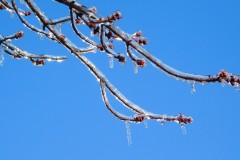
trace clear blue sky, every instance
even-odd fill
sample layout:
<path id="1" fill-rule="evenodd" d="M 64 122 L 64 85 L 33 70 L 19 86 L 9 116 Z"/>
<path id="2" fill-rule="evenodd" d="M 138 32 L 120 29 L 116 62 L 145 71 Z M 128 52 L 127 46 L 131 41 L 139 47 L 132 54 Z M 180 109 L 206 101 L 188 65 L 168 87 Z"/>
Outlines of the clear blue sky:
<path id="1" fill-rule="evenodd" d="M 68 60 L 63 63 L 48 63 L 43 67 L 36 67 L 26 60 L 16 60 L 5 55 L 4 65 L 0 69 L 1 92 L 0 97 L 0 160 L 48 160 L 113 159 L 117 160 L 130 159 L 199 160 L 227 160 L 240 159 L 239 146 L 240 146 L 239 105 L 240 95 L 230 86 L 223 87 L 219 84 L 197 85 L 195 94 L 191 94 L 191 85 L 172 79 L 148 63 L 145 69 L 141 69 L 138 74 L 134 74 L 132 62 L 128 59 L 124 66 L 116 62 L 113 69 L 109 68 L 108 58 L 105 53 L 91 53 L 87 55 L 105 74 L 112 83 L 126 96 L 147 110 L 161 114 L 164 113 L 172 115 L 182 113 L 194 117 L 194 122 L 186 126 L 187 134 L 183 136 L 180 126 L 174 123 L 166 123 L 165 127 L 154 121 L 149 121 L 146 129 L 143 124 L 131 124 L 133 146 L 128 147 L 125 124 L 113 117 L 105 107 L 100 94 L 100 87 L 97 81 L 85 67 L 63 47 L 46 39 L 40 40 L 39 36 L 31 32 L 21 25 L 16 15 L 12 19 L 9 13 L 0 10 L 1 19 L 0 26 L 0 33 L 8 35 L 20 30 L 25 31 L 25 37 L 13 43 L 33 53 L 59 55 L 68 55 Z M 204 74 L 217 74 L 222 68 L 234 73 L 240 73 L 240 66 L 239 62 L 240 54 L 240 2 L 236 0 L 227 1 L 221 0 L 203 0 L 199 1 L 181 0 L 153 0 L 143 1 L 135 0 L 119 2 L 107 0 L 103 1 L 95 1 L 81 0 L 81 3 L 87 6 L 96 6 L 100 14 L 106 16 L 118 9 L 123 12 L 123 19 L 116 24 L 129 34 L 141 30 L 149 40 L 146 49 L 171 66 L 186 72 Z M 35 0 L 49 17 L 58 18 L 58 14 L 62 16 L 68 13 L 68 8 L 51 1 L 45 1 Z M 86 46 L 76 39 L 66 23 L 62 31 L 71 38 L 79 46 Z M 121 105 L 112 98 L 110 98 L 111 103 L 120 111 L 125 111 Z M 39 25 L 36 21 L 32 23 Z"/>

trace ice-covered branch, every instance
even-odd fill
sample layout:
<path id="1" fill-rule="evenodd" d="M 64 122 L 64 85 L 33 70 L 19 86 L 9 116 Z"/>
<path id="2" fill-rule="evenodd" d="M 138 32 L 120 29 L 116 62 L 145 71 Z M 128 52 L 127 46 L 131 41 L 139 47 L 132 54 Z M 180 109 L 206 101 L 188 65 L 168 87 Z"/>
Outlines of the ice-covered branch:
<path id="1" fill-rule="evenodd" d="M 106 85 L 104 81 L 102 80 L 100 80 L 101 92 L 103 99 L 103 100 L 105 104 L 108 109 L 114 116 L 123 121 L 126 121 L 138 123 L 142 122 L 146 120 L 150 120 L 150 119 L 159 121 L 162 125 L 166 122 L 173 122 L 173 121 L 181 125 L 185 125 L 192 122 L 193 121 L 191 117 L 187 116 L 185 116 L 182 114 L 177 115 L 177 116 L 159 115 L 148 112 L 142 109 L 140 110 L 134 110 L 135 114 L 134 115 L 130 117 L 122 114 L 114 110 L 112 106 L 110 104 L 107 97 L 105 85 Z"/>
<path id="2" fill-rule="evenodd" d="M 31 11 L 41 24 L 39 28 L 32 24 L 31 21 L 24 17 L 31 14 L 28 12 L 24 11 L 17 6 L 15 0 L 11 0 L 11 4 L 6 0 L 0 0 L 0 10 L 6 10 L 12 13 L 16 13 L 23 25 L 41 36 L 45 36 L 51 41 L 57 42 L 78 58 L 89 70 L 99 82 L 103 101 L 109 111 L 117 118 L 128 123 L 131 122 L 140 123 L 149 120 L 154 120 L 159 121 L 162 125 L 166 122 L 175 122 L 183 126 L 193 121 L 191 117 L 180 114 L 174 116 L 170 116 L 165 114 L 158 114 L 152 113 L 135 104 L 118 91 L 118 90 L 90 60 L 85 57 L 83 53 L 87 53 L 99 51 L 104 52 L 110 57 L 110 65 L 113 66 L 113 58 L 123 64 L 126 62 L 126 56 L 116 51 L 113 44 L 114 41 L 118 40 L 126 46 L 126 52 L 128 56 L 134 64 L 136 73 L 138 67 L 145 67 L 147 60 L 152 64 L 168 75 L 176 79 L 192 83 L 192 84 L 201 83 L 215 83 L 213 82 L 227 83 L 235 87 L 240 87 L 240 76 L 228 72 L 224 70 L 220 70 L 220 72 L 215 75 L 202 75 L 185 73 L 177 70 L 164 63 L 144 48 L 148 41 L 140 31 L 133 34 L 126 33 L 115 25 L 115 21 L 122 19 L 122 12 L 118 11 L 106 17 L 99 16 L 96 8 L 89 8 L 73 0 L 53 0 L 56 2 L 66 5 L 69 10 L 69 15 L 59 19 L 53 20 L 43 13 L 33 0 L 21 0 Z M 44 65 L 46 61 L 55 61 L 59 62 L 65 60 L 67 57 L 53 56 L 42 54 L 38 55 L 29 53 L 12 44 L 10 40 L 18 39 L 23 36 L 23 32 L 17 32 L 16 34 L 8 36 L 0 36 L 0 43 L 3 51 L 12 57 L 18 59 L 25 58 L 31 61 L 35 65 L 39 66 Z M 76 36 L 83 42 L 90 47 L 84 48 L 80 48 L 71 41 L 69 36 L 63 33 L 61 29 L 63 23 L 67 25 L 68 20 L 71 24 L 71 27 Z M 115 110 L 110 104 L 107 93 L 112 96 L 117 100 L 125 107 L 132 112 L 132 116 L 127 116 Z M 91 38 L 91 39 L 80 30 L 80 25 L 84 25 L 88 27 L 91 33 L 95 38 Z"/>
<path id="3" fill-rule="evenodd" d="M 101 91 L 103 98 L 103 100 L 108 110 L 116 117 L 121 120 L 126 121 L 137 122 L 141 122 L 144 120 L 152 119 L 160 121 L 174 121 L 182 124 L 182 123 L 186 124 L 192 122 L 192 118 L 182 116 L 182 113 L 181 116 L 183 118 L 179 118 L 179 116 L 168 117 L 164 117 L 160 115 L 154 114 L 147 111 L 146 111 L 139 106 L 135 104 L 130 101 L 119 92 L 106 78 L 100 70 L 98 70 L 96 66 L 90 61 L 76 50 L 73 43 L 69 41 L 71 40 L 66 41 L 67 37 L 63 37 L 60 33 L 56 32 L 54 28 L 50 25 L 47 25 L 48 20 L 45 15 L 43 16 L 41 11 L 38 9 L 36 9 L 35 4 L 28 0 L 24 0 L 28 6 L 41 22 L 44 25 L 46 25 L 46 27 L 62 45 L 63 45 L 81 61 L 91 72 L 94 76 L 98 79 L 101 86 Z M 106 93 L 106 89 L 110 92 L 112 96 L 113 96 L 128 109 L 134 112 L 134 115 L 131 117 L 126 116 L 120 113 L 119 113 L 113 109 L 108 101 L 108 99 Z M 100 27 L 101 29 L 100 34 L 100 38 L 102 42 L 103 50 L 106 51 L 108 46 L 106 46 L 106 41 L 105 43 L 103 39 L 106 35 L 105 34 L 105 29 L 104 31 L 105 26 L 101 24 Z M 72 25 L 73 27 L 73 14 L 71 13 L 70 12 L 71 16 Z M 71 10 L 71 5 L 70 8 Z"/>
<path id="4" fill-rule="evenodd" d="M 54 56 L 42 54 L 41 55 L 33 54 L 30 53 L 21 49 L 18 47 L 12 44 L 11 41 L 13 39 L 18 39 L 22 37 L 23 37 L 23 32 L 17 32 L 16 34 L 9 36 L 6 37 L 2 36 L 0 38 L 0 43 L 2 47 L 2 51 L 6 53 L 12 57 L 13 58 L 20 59 L 22 58 L 29 59 L 34 65 L 41 66 L 45 64 L 45 61 L 52 61 L 61 62 L 67 59 L 65 56 Z M 1 38 L 2 37 L 4 38 Z"/>
<path id="5" fill-rule="evenodd" d="M 147 59 L 158 68 L 167 74 L 179 80 L 180 80 L 193 83 L 213 83 L 218 82 L 222 83 L 223 81 L 237 88 L 240 84 L 238 78 L 239 80 L 239 75 L 228 73 L 226 74 L 228 75 L 226 79 L 220 77 L 218 73 L 215 75 L 204 75 L 192 74 L 179 71 L 175 69 L 164 63 L 149 52 L 142 47 L 144 45 L 147 43 L 146 39 L 142 38 L 136 40 L 136 38 L 131 35 L 126 33 L 123 31 L 113 23 L 117 18 L 113 19 L 110 21 L 107 20 L 110 18 L 105 18 L 105 19 L 81 4 L 75 1 L 67 0 L 55 0 L 55 1 L 66 5 L 70 7 L 75 9 L 76 13 L 77 14 L 84 15 L 89 18 L 90 23 L 103 25 L 111 31 L 114 35 L 120 39 L 125 43 Z M 232 81 L 235 83 L 231 83 L 231 82 L 227 80 L 232 78 L 233 76 Z"/>

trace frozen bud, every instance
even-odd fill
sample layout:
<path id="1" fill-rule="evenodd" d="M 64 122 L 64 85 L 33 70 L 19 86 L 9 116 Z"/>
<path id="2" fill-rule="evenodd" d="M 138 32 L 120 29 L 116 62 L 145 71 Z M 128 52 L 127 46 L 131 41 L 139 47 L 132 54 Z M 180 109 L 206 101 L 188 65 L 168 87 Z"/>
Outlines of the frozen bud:
<path id="1" fill-rule="evenodd" d="M 93 33 L 94 35 L 99 34 L 100 30 L 100 27 L 98 26 L 93 29 Z"/>
<path id="2" fill-rule="evenodd" d="M 217 76 L 218 77 L 224 79 L 228 77 L 228 72 L 224 70 L 221 70 Z"/>
<path id="3" fill-rule="evenodd" d="M 126 58 L 122 55 L 119 54 L 119 55 L 114 58 L 117 58 L 120 63 L 125 63 L 126 62 Z"/>
<path id="4" fill-rule="evenodd" d="M 145 117 L 142 115 L 138 115 L 134 117 L 134 121 L 137 122 L 141 122 L 145 120 Z"/>
<path id="5" fill-rule="evenodd" d="M 102 45 L 100 43 L 97 47 L 100 51 L 104 51 L 104 49 Z"/>
<path id="6" fill-rule="evenodd" d="M 6 9 L 5 8 L 1 3 L 0 5 L 0 10 Z"/>
<path id="7" fill-rule="evenodd" d="M 82 23 L 80 19 L 76 18 L 75 21 L 76 24 L 81 24 Z"/>
<path id="8" fill-rule="evenodd" d="M 114 49 L 114 45 L 111 43 L 109 45 L 108 43 L 108 47 L 111 49 Z"/>
<path id="9" fill-rule="evenodd" d="M 15 38 L 18 39 L 23 37 L 24 33 L 21 31 L 22 32 L 18 32 L 15 34 Z"/>
<path id="10" fill-rule="evenodd" d="M 32 15 L 31 14 L 31 12 L 25 11 L 22 13 L 26 16 Z"/>
<path id="11" fill-rule="evenodd" d="M 122 18 L 122 15 L 120 11 L 116 11 L 114 14 L 114 16 L 117 18 L 115 19 L 119 19 L 118 20 Z"/>
<path id="12" fill-rule="evenodd" d="M 43 66 L 45 64 L 44 60 L 40 59 L 41 60 L 37 59 L 35 62 L 35 65 L 39 66 Z"/>
<path id="13" fill-rule="evenodd" d="M 135 37 L 141 37 L 142 36 L 142 32 L 141 31 L 137 31 L 139 32 L 134 33 L 132 37 L 134 38 Z"/>
<path id="14" fill-rule="evenodd" d="M 146 45 L 148 42 L 149 41 L 145 38 L 140 38 L 138 41 L 139 44 L 142 45 Z"/>
<path id="15" fill-rule="evenodd" d="M 111 39 L 113 37 L 113 33 L 110 31 L 108 32 L 106 32 L 105 35 L 108 39 Z"/>
<path id="16" fill-rule="evenodd" d="M 20 59 L 23 57 L 19 54 L 15 54 L 14 53 L 13 58 Z"/>
<path id="17" fill-rule="evenodd" d="M 93 28 L 91 29 L 96 28 L 96 24 L 92 22 L 89 22 L 88 24 L 89 28 Z"/>
<path id="18" fill-rule="evenodd" d="M 136 62 L 137 65 L 141 67 L 145 67 L 145 63 L 146 64 L 144 60 L 140 59 L 137 59 Z"/>
<path id="19" fill-rule="evenodd" d="M 191 117 L 184 116 L 183 114 L 179 114 L 176 120 L 179 124 L 187 124 L 192 122 L 193 121 Z"/>
<path id="20" fill-rule="evenodd" d="M 113 38 L 120 41 L 121 40 L 123 40 L 121 38 L 116 35 L 114 36 L 113 37 Z"/>
<path id="21" fill-rule="evenodd" d="M 231 75 L 230 78 L 230 84 L 233 86 L 235 86 L 235 82 L 236 82 L 235 76 Z"/>

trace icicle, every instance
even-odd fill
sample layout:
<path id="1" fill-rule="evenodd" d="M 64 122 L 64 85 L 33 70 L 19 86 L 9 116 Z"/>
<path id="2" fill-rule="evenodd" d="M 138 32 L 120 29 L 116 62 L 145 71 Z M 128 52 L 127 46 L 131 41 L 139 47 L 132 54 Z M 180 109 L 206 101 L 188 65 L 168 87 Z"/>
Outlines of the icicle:
<path id="1" fill-rule="evenodd" d="M 138 66 L 136 62 L 134 62 L 134 73 L 137 74 L 138 72 Z"/>
<path id="2" fill-rule="evenodd" d="M 144 120 L 144 127 L 147 128 L 148 128 L 148 125 L 147 120 L 148 119 Z"/>
<path id="3" fill-rule="evenodd" d="M 161 120 L 160 123 L 160 125 L 164 126 L 165 124 L 165 120 Z"/>
<path id="4" fill-rule="evenodd" d="M 191 92 L 193 95 L 196 91 L 196 82 L 193 82 L 192 85 L 191 90 Z"/>
<path id="5" fill-rule="evenodd" d="M 166 115 L 164 113 L 162 116 L 162 119 L 161 119 L 156 120 L 160 122 L 160 125 L 164 126 L 166 121 L 165 119 Z"/>
<path id="6" fill-rule="evenodd" d="M 20 0 L 20 3 L 23 4 L 26 2 L 24 0 Z"/>
<path id="7" fill-rule="evenodd" d="M 187 132 L 184 124 L 181 124 L 182 135 L 183 133 L 184 135 L 188 133 Z"/>
<path id="8" fill-rule="evenodd" d="M 130 126 L 130 122 L 129 121 L 125 121 L 126 128 L 127 134 L 128 145 L 131 146 L 132 144 L 131 133 Z"/>
<path id="9" fill-rule="evenodd" d="M 3 64 L 4 58 L 4 52 L 3 49 L 0 55 L 0 66 L 4 65 Z"/>
<path id="10" fill-rule="evenodd" d="M 113 57 L 111 55 L 109 58 L 109 64 L 110 68 L 113 68 L 114 66 Z"/>

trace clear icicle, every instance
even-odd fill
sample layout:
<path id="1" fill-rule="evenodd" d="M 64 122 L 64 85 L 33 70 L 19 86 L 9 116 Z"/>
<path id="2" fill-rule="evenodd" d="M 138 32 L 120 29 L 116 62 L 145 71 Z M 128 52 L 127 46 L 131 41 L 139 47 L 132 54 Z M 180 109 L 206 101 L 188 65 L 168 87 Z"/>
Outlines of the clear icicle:
<path id="1" fill-rule="evenodd" d="M 148 125 L 147 120 L 148 119 L 144 120 L 144 127 L 147 128 L 148 128 Z"/>
<path id="2" fill-rule="evenodd" d="M 134 73 L 137 74 L 138 72 L 138 66 L 134 61 Z"/>
<path id="3" fill-rule="evenodd" d="M 187 132 L 185 127 L 186 126 L 182 124 L 181 126 L 182 134 L 185 134 L 183 135 L 187 134 Z"/>
<path id="4" fill-rule="evenodd" d="M 4 54 L 2 49 L 2 52 L 0 54 L 0 66 L 4 65 L 3 64 L 4 58 Z"/>
<path id="5" fill-rule="evenodd" d="M 110 68 L 113 68 L 114 66 L 113 57 L 109 57 L 109 64 Z"/>
<path id="6" fill-rule="evenodd" d="M 130 123 L 131 122 L 127 121 L 125 122 L 127 134 L 128 145 L 131 146 L 132 144 L 131 134 Z"/>
<path id="7" fill-rule="evenodd" d="M 196 91 L 196 82 L 193 82 L 192 85 L 191 90 L 191 92 L 193 95 Z"/>

